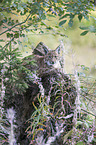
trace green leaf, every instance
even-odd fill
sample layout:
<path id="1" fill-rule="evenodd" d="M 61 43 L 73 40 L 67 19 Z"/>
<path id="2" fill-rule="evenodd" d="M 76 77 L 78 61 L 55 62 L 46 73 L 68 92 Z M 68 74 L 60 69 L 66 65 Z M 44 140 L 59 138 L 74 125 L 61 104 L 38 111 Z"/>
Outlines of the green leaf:
<path id="1" fill-rule="evenodd" d="M 60 26 L 61 26 L 65 23 L 66 23 L 67 20 L 64 20 L 60 22 L 59 25 Z"/>
<path id="2" fill-rule="evenodd" d="M 78 27 L 82 30 L 88 30 L 88 27 Z"/>
<path id="3" fill-rule="evenodd" d="M 42 34 L 45 32 L 41 30 L 39 33 Z"/>
<path id="4" fill-rule="evenodd" d="M 2 10 L 4 9 L 0 7 L 0 12 L 4 11 Z"/>
<path id="5" fill-rule="evenodd" d="M 54 29 L 50 26 L 49 26 L 45 29 L 50 30 Z"/>
<path id="6" fill-rule="evenodd" d="M 20 37 L 25 37 L 25 34 L 20 34 Z"/>
<path id="7" fill-rule="evenodd" d="M 85 31 L 80 34 L 82 36 L 86 35 L 89 31 Z"/>
<path id="8" fill-rule="evenodd" d="M 94 26 L 90 26 L 89 29 L 90 32 L 95 33 L 96 33 L 96 28 Z"/>
<path id="9" fill-rule="evenodd" d="M 19 33 L 15 33 L 14 36 L 14 38 L 19 38 Z"/>
<path id="10" fill-rule="evenodd" d="M 78 17 L 79 21 L 83 20 L 82 19 L 82 14 L 79 14 Z"/>
<path id="11" fill-rule="evenodd" d="M 11 33 L 7 33 L 7 38 L 13 37 L 13 34 Z"/>
<path id="12" fill-rule="evenodd" d="M 52 17 L 57 17 L 51 14 L 47 14 L 47 16 Z"/>
<path id="13" fill-rule="evenodd" d="M 68 24 L 70 28 L 71 27 L 73 26 L 73 21 L 74 20 L 70 19 Z"/>
<path id="14" fill-rule="evenodd" d="M 66 14 L 59 19 L 60 20 L 67 17 L 68 16 L 70 16 L 70 14 Z"/>
<path id="15" fill-rule="evenodd" d="M 84 15 L 84 17 L 88 22 L 89 20 L 89 16 L 88 15 Z"/>
<path id="16" fill-rule="evenodd" d="M 92 19 L 96 20 L 96 18 L 92 16 L 89 17 L 94 18 Z"/>
<path id="17" fill-rule="evenodd" d="M 42 19 L 45 20 L 46 19 L 46 15 L 42 15 Z"/>
<path id="18" fill-rule="evenodd" d="M 17 23 L 20 21 L 16 20 L 16 24 Z"/>
<path id="19" fill-rule="evenodd" d="M 0 27 L 3 23 L 3 22 L 1 19 L 0 23 Z"/>
<path id="20" fill-rule="evenodd" d="M 4 42 L 4 40 L 2 39 L 0 39 L 0 42 Z"/>
<path id="21" fill-rule="evenodd" d="M 76 144 L 77 145 L 86 145 L 82 142 L 84 141 L 81 141 Z"/>
<path id="22" fill-rule="evenodd" d="M 23 84 L 24 88 L 28 88 L 28 87 L 27 83 L 25 83 Z"/>

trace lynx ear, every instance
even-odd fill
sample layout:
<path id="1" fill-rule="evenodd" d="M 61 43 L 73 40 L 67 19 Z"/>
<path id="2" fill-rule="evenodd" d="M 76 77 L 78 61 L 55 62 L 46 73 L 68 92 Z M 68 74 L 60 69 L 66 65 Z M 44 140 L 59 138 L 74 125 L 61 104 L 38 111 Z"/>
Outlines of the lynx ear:
<path id="1" fill-rule="evenodd" d="M 60 44 L 55 50 L 59 55 L 60 53 Z"/>
<path id="2" fill-rule="evenodd" d="M 49 51 L 47 46 L 43 44 L 45 43 L 41 42 L 36 46 L 36 47 L 33 52 L 33 54 L 37 55 L 42 56 L 46 55 L 48 52 Z"/>

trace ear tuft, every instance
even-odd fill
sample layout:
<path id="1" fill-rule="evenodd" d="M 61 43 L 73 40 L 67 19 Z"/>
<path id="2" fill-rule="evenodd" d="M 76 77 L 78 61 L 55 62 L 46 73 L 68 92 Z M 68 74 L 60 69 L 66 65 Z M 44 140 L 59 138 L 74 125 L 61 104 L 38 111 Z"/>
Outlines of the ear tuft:
<path id="1" fill-rule="evenodd" d="M 60 53 L 60 44 L 55 50 L 59 55 Z"/>

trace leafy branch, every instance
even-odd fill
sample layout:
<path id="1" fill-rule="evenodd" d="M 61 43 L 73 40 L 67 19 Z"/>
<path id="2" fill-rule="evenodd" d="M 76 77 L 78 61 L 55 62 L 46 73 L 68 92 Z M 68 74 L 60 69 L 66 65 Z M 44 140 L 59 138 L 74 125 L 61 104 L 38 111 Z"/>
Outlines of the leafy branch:
<path id="1" fill-rule="evenodd" d="M 16 26 L 21 25 L 25 23 L 26 23 L 26 22 L 32 13 L 30 13 L 24 21 L 20 23 L 16 24 L 10 28 L 9 28 L 1 33 L 0 34 L 1 35 L 11 30 L 16 27 Z"/>

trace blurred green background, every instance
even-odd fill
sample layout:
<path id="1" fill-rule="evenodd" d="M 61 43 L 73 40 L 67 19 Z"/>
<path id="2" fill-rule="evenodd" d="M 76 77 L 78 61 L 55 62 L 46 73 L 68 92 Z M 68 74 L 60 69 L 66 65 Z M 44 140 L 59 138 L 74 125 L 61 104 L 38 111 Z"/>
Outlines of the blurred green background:
<path id="1" fill-rule="evenodd" d="M 45 28 L 42 28 L 42 30 L 37 30 L 36 33 L 29 32 L 25 32 L 25 35 L 26 37 L 18 39 L 23 43 L 19 43 L 19 47 L 21 52 L 22 52 L 23 57 L 32 53 L 32 48 L 35 48 L 38 43 L 42 41 L 42 42 L 46 44 L 49 48 L 54 49 L 59 45 L 60 45 L 61 41 L 63 42 L 65 50 L 64 49 L 65 53 L 64 57 L 65 61 L 65 72 L 68 73 L 73 73 L 74 70 L 73 63 L 76 65 L 81 64 L 79 65 L 84 65 L 90 68 L 89 71 L 90 75 L 91 75 L 94 77 L 96 77 L 96 35 L 93 33 L 86 33 L 88 34 L 84 36 L 80 36 L 80 34 L 84 31 L 78 28 L 81 26 L 88 26 L 92 25 L 96 26 L 96 21 L 92 18 L 90 18 L 90 21 L 88 21 L 84 19 L 83 18 L 81 22 L 78 21 L 78 18 L 75 17 L 74 19 L 73 26 L 71 27 L 68 26 L 68 23 L 66 23 L 61 27 L 59 27 L 59 29 L 55 27 L 54 30 L 50 31 L 45 30 Z M 54 26 L 58 26 L 59 20 L 59 18 L 54 16 L 52 17 L 47 17 L 47 20 L 46 18 L 45 23 L 51 27 Z M 96 9 L 93 13 L 93 10 L 90 15 L 96 18 Z M 6 39 L 6 43 L 7 41 L 7 40 L 4 33 L 4 35 L 2 35 L 2 38 Z M 22 21 L 20 16 L 18 16 L 19 23 L 20 22 Z M 69 37 L 62 36 L 58 34 L 59 33 L 60 33 Z M 10 17 L 13 17 L 13 19 L 17 19 L 18 18 L 14 18 L 10 13 Z M 44 29 L 44 33 L 39 33 L 39 31 L 43 31 Z M 3 31 L 1 27 L 0 30 L 1 31 Z M 22 19 L 25 19 L 23 16 Z M 32 29 L 32 27 L 29 28 Z M 4 13 L 7 15 L 5 12 Z M 57 32 L 57 35 L 56 33 Z"/>
<path id="2" fill-rule="evenodd" d="M 96 77 L 96 35 L 93 33 L 88 33 L 88 34 L 84 36 L 80 36 L 80 35 L 83 31 L 78 27 L 83 26 L 89 26 L 90 24 L 93 25 L 93 24 L 96 25 L 94 19 L 90 18 L 90 21 L 84 20 L 84 19 L 80 22 L 79 23 L 78 18 L 75 18 L 74 21 L 73 26 L 70 28 L 67 23 L 60 28 L 59 29 L 59 33 L 61 33 L 68 36 L 68 37 L 58 35 L 54 34 L 54 31 L 48 32 L 49 31 L 45 31 L 45 33 L 39 34 L 39 30 L 34 34 L 30 32 L 26 33 L 26 37 L 20 41 L 24 42 L 20 45 L 20 49 L 23 55 L 24 56 L 28 55 L 32 53 L 32 48 L 36 47 L 37 44 L 42 41 L 43 42 L 49 47 L 49 48 L 54 49 L 59 45 L 60 45 L 61 40 L 63 42 L 65 50 L 65 57 L 64 55 L 65 63 L 65 72 L 68 73 L 73 73 L 74 69 L 73 63 L 76 65 L 80 64 L 81 65 L 85 65 L 85 66 L 90 68 L 88 73 L 93 77 Z M 52 26 L 58 24 L 58 22 L 59 22 L 57 18 L 53 17 L 49 20 L 44 21 L 50 26 Z M 90 14 L 96 18 L 96 11 L 94 12 L 93 12 Z M 55 31 L 56 33 L 56 28 Z"/>

